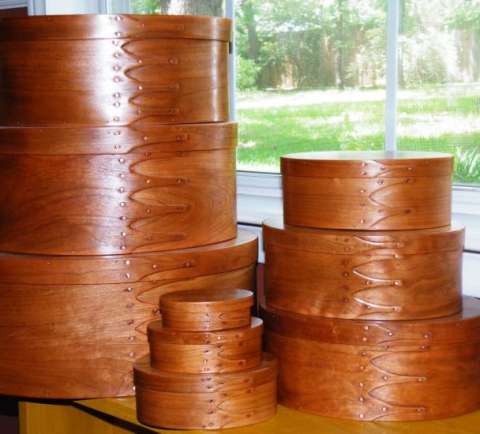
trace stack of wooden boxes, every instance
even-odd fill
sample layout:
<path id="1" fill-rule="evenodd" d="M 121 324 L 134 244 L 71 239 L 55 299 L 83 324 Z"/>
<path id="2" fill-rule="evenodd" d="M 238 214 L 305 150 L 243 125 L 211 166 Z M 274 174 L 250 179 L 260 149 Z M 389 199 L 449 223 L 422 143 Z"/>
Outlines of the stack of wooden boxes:
<path id="1" fill-rule="evenodd" d="M 276 410 L 276 385 L 277 375 L 276 360 L 267 354 L 262 354 L 262 343 L 263 321 L 251 316 L 249 311 L 253 304 L 253 293 L 245 290 L 206 291 L 193 290 L 169 293 L 161 298 L 160 306 L 162 321 L 154 321 L 147 327 L 151 353 L 134 364 L 138 420 L 146 424 L 159 427 L 182 429 L 219 429 L 251 424 L 266 420 L 274 415 Z"/>
<path id="2" fill-rule="evenodd" d="M 442 154 L 368 152 L 364 153 L 312 153 L 288 155 L 282 159 L 285 223 L 269 220 L 264 226 L 266 261 L 266 305 L 263 312 L 266 329 L 267 348 L 279 358 L 279 400 L 285 405 L 322 415 L 363 420 L 404 420 L 429 419 L 453 416 L 480 408 L 480 301 L 464 296 L 462 309 L 461 280 L 461 262 L 464 238 L 464 229 L 450 224 L 452 157 Z"/>
<path id="3" fill-rule="evenodd" d="M 158 297 L 167 291 L 195 288 L 252 288 L 257 254 L 256 238 L 246 233 L 237 233 L 235 155 L 236 125 L 228 122 L 227 64 L 231 22 L 225 19 L 202 17 L 105 15 L 52 16 L 0 19 L 0 168 L 0 366 L 0 394 L 45 398 L 79 398 L 133 395 L 132 362 L 148 351 L 146 324 L 158 316 Z"/>

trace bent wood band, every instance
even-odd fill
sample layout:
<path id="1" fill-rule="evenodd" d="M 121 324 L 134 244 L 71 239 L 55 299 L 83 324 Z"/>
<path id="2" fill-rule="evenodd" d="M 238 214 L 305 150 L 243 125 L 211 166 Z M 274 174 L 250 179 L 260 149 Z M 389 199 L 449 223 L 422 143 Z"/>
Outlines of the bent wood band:
<path id="1" fill-rule="evenodd" d="M 151 354 L 140 359 L 134 365 L 134 377 L 136 388 L 137 415 L 141 422 L 152 426 L 179 429 L 220 429 L 252 424 L 266 420 L 273 416 L 276 410 L 276 391 L 277 369 L 276 360 L 269 354 L 262 353 L 262 343 L 263 321 L 251 316 L 249 311 L 253 303 L 253 293 L 248 290 L 198 290 L 171 292 L 161 297 L 160 304 L 163 320 L 148 324 L 148 336 Z M 232 315 L 237 321 L 231 322 Z"/>
<path id="2" fill-rule="evenodd" d="M 228 120 L 228 91 L 227 64 L 231 25 L 230 21 L 224 18 L 128 15 L 78 15 L 74 16 L 42 16 L 19 18 L 5 18 L 0 21 L 0 51 L 3 79 L 0 86 L 0 123 L 5 126 L 62 126 L 66 124 L 78 126 L 110 126 L 131 125 L 140 122 L 153 125 L 161 123 L 166 124 L 219 122 Z"/>
<path id="3" fill-rule="evenodd" d="M 444 226 L 450 224 L 451 205 L 451 188 L 453 165 L 453 157 L 447 154 L 406 152 L 321 152 L 292 154 L 281 157 L 281 167 L 283 180 L 285 224 L 318 228 L 362 230 L 386 230 L 421 229 Z"/>
<path id="4" fill-rule="evenodd" d="M 464 229 L 459 226 L 447 226 L 433 229 L 409 231 L 346 231 L 326 229 L 316 229 L 286 226 L 277 220 L 267 220 L 263 227 L 264 241 L 266 253 L 266 298 L 269 306 L 302 314 L 341 318 L 388 319 L 412 319 L 433 318 L 458 313 L 461 309 L 461 264 L 464 240 Z M 291 268 L 295 269 L 297 273 L 291 274 Z"/>
<path id="5" fill-rule="evenodd" d="M 103 255 L 158 251 L 193 247 L 221 242 L 236 237 L 235 163 L 236 127 L 232 122 L 218 124 L 163 126 L 144 128 L 132 126 L 117 128 L 0 128 L 0 180 L 3 187 L 0 192 L 0 249 L 7 252 L 64 255 Z"/>
<path id="6" fill-rule="evenodd" d="M 452 417 L 476 410 L 480 407 L 480 372 L 477 365 L 480 355 L 480 301 L 472 298 L 465 298 L 463 313 L 442 318 L 412 321 L 391 321 L 351 320 L 306 316 L 269 309 L 265 311 L 267 350 L 278 356 L 280 365 L 279 392 L 279 402 L 291 407 L 325 416 L 365 420 L 421 420 Z"/>

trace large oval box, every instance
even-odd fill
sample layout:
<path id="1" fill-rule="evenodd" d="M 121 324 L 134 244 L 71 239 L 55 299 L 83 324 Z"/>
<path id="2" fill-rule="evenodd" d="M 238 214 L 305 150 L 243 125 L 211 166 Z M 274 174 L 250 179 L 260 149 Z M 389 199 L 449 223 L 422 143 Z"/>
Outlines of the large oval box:
<path id="1" fill-rule="evenodd" d="M 227 62 L 231 25 L 228 19 L 210 17 L 123 15 L 79 15 L 75 16 L 42 16 L 19 18 L 5 18 L 0 21 L 0 57 L 2 61 L 0 92 L 0 124 L 7 126 L 57 126 L 66 124 L 83 125 L 126 125 L 140 121 L 153 124 L 172 123 L 216 122 L 228 120 Z"/>
<path id="2" fill-rule="evenodd" d="M 254 424 L 264 421 L 274 416 L 276 411 L 277 365 L 275 358 L 268 354 L 264 354 L 261 364 L 254 368 L 232 373 L 184 374 L 162 372 L 151 367 L 147 356 L 136 362 L 134 368 L 136 391 L 137 414 L 139 421 L 147 425 L 164 428 L 183 429 L 222 429 Z"/>
<path id="3" fill-rule="evenodd" d="M 283 177 L 283 190 L 285 223 L 290 225 L 320 228 L 367 230 L 383 230 L 422 229 L 449 225 L 451 216 L 451 189 L 453 158 L 448 154 L 407 152 L 313 152 L 285 155 L 281 160 L 281 169 Z"/>
<path id="4" fill-rule="evenodd" d="M 197 289 L 218 289 L 253 288 L 258 245 L 254 235 L 241 231 L 236 239 L 222 243 L 199 248 L 119 256 L 80 256 L 0 255 L 0 394 L 41 398 L 95 398 L 133 395 L 132 362 L 148 352 L 146 323 L 158 318 L 158 301 L 160 296 L 171 291 Z"/>
<path id="5" fill-rule="evenodd" d="M 412 231 L 348 231 L 315 229 L 285 226 L 279 219 L 265 221 L 263 228 L 264 244 L 266 258 L 265 277 L 266 304 L 270 307 L 307 315 L 353 319 L 368 319 L 401 320 L 431 318 L 451 315 L 461 311 L 462 271 L 462 256 L 464 240 L 464 229 L 458 226 Z"/>
<path id="6" fill-rule="evenodd" d="M 480 409 L 480 301 L 472 298 L 464 298 L 464 313 L 444 318 L 416 321 L 378 321 L 350 320 L 304 316 L 268 309 L 263 312 L 266 330 L 267 350 L 277 356 L 279 361 L 279 402 L 296 409 L 325 416 L 362 420 L 422 420 L 452 417 Z"/>
<path id="7" fill-rule="evenodd" d="M 44 128 L 0 128 L 0 251 L 8 252 L 65 255 L 103 255 L 159 251 L 193 247 L 221 242 L 236 237 L 236 178 L 235 165 L 236 125 L 232 123 L 149 126 L 139 124 L 134 127 Z"/>

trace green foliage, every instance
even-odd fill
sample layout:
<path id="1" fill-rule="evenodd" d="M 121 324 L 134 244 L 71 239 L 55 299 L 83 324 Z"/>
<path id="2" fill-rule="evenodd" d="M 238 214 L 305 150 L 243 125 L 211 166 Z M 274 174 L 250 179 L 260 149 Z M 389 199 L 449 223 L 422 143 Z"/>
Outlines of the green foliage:
<path id="1" fill-rule="evenodd" d="M 242 90 L 249 90 L 256 89 L 256 83 L 258 71 L 257 65 L 250 59 L 246 59 L 240 56 L 237 56 L 237 89 Z"/>
<path id="2" fill-rule="evenodd" d="M 257 84 L 259 88 L 282 86 L 286 80 L 292 88 L 324 87 L 340 85 L 354 85 L 359 81 L 358 76 L 367 69 L 373 70 L 378 67 L 383 70 L 382 62 L 376 60 L 384 58 L 384 47 L 385 1 L 373 0 L 338 0 L 326 2 L 315 0 L 242 0 L 237 2 L 237 30 L 238 52 L 241 57 L 253 60 L 259 69 Z"/>
<path id="3" fill-rule="evenodd" d="M 413 37 L 403 43 L 403 57 L 404 55 L 403 70 L 404 84 L 410 87 L 420 86 L 426 84 L 434 84 L 445 83 L 448 79 L 447 65 L 445 63 L 444 47 L 440 44 L 432 44 L 429 39 Z"/>
<path id="4" fill-rule="evenodd" d="M 475 146 L 466 147 L 459 146 L 455 148 L 455 178 L 457 182 L 464 183 L 480 183 L 480 145 Z"/>
<path id="5" fill-rule="evenodd" d="M 467 29 L 474 30 L 480 30 L 480 0 L 472 0 L 467 2 L 463 2 L 454 9 L 450 15 L 447 22 L 450 28 L 463 30 Z"/>
<path id="6" fill-rule="evenodd" d="M 147 14 L 153 14 L 160 13 L 158 0 L 130 0 L 130 6 L 132 13 Z"/>
<path id="7" fill-rule="evenodd" d="M 259 89 L 276 88 L 372 87 L 383 86 L 385 78 L 386 14 L 388 0 L 237 0 L 237 23 L 238 53 L 244 59 L 250 59 L 258 68 L 256 84 Z M 479 43 L 474 41 L 480 39 L 480 0 L 399 0 L 401 4 L 401 45 L 400 68 L 401 84 L 409 86 L 450 81 L 474 81 L 480 78 L 480 62 Z"/>
<path id="8" fill-rule="evenodd" d="M 382 91 L 342 91 L 327 91 L 279 92 L 259 92 L 255 94 L 240 95 L 238 116 L 240 128 L 238 159 L 240 170 L 279 171 L 279 156 L 287 153 L 320 150 L 358 150 L 383 149 L 384 137 L 384 104 Z M 398 145 L 400 150 L 418 150 L 454 153 L 456 157 L 455 182 L 480 184 L 480 131 L 478 127 L 480 87 L 462 92 L 452 99 L 452 87 L 435 87 L 425 90 L 409 91 L 410 97 L 399 101 L 399 130 Z"/>

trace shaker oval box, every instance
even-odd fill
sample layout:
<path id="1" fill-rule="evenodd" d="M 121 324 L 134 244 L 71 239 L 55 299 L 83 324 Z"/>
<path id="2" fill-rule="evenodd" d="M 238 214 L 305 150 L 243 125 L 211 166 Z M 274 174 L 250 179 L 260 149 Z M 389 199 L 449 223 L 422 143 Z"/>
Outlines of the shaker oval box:
<path id="1" fill-rule="evenodd" d="M 453 158 L 450 154 L 411 152 L 309 152 L 287 155 L 281 158 L 281 168 L 283 180 L 284 215 L 286 225 L 320 228 L 359 230 L 397 230 L 422 229 L 444 226 L 450 224 L 451 212 L 451 188 L 453 165 Z"/>
<path id="2" fill-rule="evenodd" d="M 270 307 L 300 314 L 351 319 L 408 320 L 441 317 L 458 313 L 462 307 L 462 259 L 464 240 L 464 228 L 457 225 L 414 231 L 348 231 L 294 227 L 285 225 L 278 219 L 271 219 L 264 222 L 263 231 L 265 258 L 265 285 L 266 303 Z"/>
<path id="3" fill-rule="evenodd" d="M 477 410 L 480 406 L 480 372 L 479 368 L 480 352 L 480 300 L 465 296 L 463 312 L 449 317 L 414 321 L 392 321 L 350 320 L 299 315 L 269 308 L 264 309 L 262 316 L 265 322 L 266 349 L 278 357 L 279 367 L 279 402 L 289 407 L 324 416 L 359 420 L 386 421 L 426 420 L 452 417 Z"/>
<path id="4" fill-rule="evenodd" d="M 234 123 L 168 125 L 127 127 L 49 128 L 0 128 L 0 251 L 8 252 L 62 255 L 105 255 L 160 251 L 193 247 L 221 242 L 235 238 L 237 230 L 235 152 L 237 129 Z"/>
<path id="5" fill-rule="evenodd" d="M 152 124 L 173 123 L 219 122 L 228 120 L 228 89 L 227 66 L 231 21 L 222 18 L 205 17 L 144 15 L 68 15 L 62 16 L 39 16 L 23 18 L 5 18 L 0 20 L 0 56 L 2 60 L 2 78 L 0 86 L 0 124 L 7 126 L 62 126 L 66 124 L 81 126 L 107 126 L 134 125 L 139 122 Z"/>

